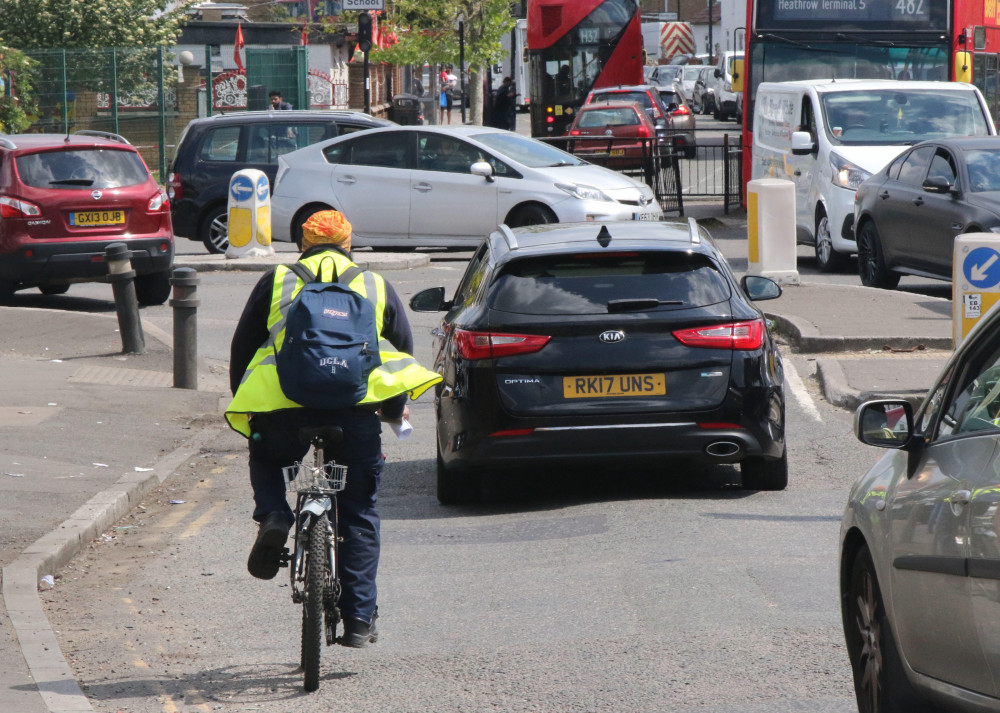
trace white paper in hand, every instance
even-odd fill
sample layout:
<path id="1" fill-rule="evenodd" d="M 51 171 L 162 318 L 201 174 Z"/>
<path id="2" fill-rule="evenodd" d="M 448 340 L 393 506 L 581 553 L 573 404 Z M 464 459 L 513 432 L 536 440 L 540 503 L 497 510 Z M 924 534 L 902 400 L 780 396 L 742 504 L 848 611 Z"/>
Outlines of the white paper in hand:
<path id="1" fill-rule="evenodd" d="M 407 419 L 402 419 L 402 422 L 391 422 L 390 427 L 399 440 L 404 440 L 409 437 L 413 430 L 413 427 Z"/>

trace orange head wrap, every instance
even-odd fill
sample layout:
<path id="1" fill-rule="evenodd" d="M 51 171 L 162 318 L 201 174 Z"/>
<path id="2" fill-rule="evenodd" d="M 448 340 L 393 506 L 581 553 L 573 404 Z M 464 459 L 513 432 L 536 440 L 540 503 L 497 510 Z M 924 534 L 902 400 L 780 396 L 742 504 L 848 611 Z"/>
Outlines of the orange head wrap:
<path id="1" fill-rule="evenodd" d="M 317 245 L 332 244 L 350 251 L 352 231 L 351 225 L 339 210 L 324 210 L 313 214 L 303 225 L 302 251 Z"/>

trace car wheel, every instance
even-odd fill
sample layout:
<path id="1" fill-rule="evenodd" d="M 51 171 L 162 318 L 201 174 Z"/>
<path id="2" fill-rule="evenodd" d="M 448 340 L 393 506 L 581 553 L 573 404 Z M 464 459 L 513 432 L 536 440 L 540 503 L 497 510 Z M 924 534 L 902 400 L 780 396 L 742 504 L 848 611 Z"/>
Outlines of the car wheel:
<path id="1" fill-rule="evenodd" d="M 511 228 L 540 224 L 555 223 L 559 222 L 551 210 L 544 206 L 536 204 L 529 204 L 516 209 L 510 214 L 505 222 Z"/>
<path id="2" fill-rule="evenodd" d="M 905 675 L 887 618 L 870 550 L 865 546 L 856 555 L 852 564 L 848 586 L 845 596 L 844 622 L 846 643 L 851 664 L 859 713 L 929 713 L 935 710 L 920 702 Z"/>
<path id="3" fill-rule="evenodd" d="M 62 284 L 60 285 L 42 285 L 38 288 L 41 293 L 45 295 L 61 295 L 66 293 L 69 290 L 70 284 Z"/>
<path id="4" fill-rule="evenodd" d="M 437 446 L 436 474 L 437 498 L 442 505 L 460 505 L 478 502 L 481 496 L 481 479 L 480 474 L 454 468 L 449 469 L 445 465 L 440 453 L 440 445 Z"/>
<path id="5" fill-rule="evenodd" d="M 12 280 L 0 278 L 0 301 L 6 301 L 13 297 L 18 288 L 18 283 Z"/>
<path id="6" fill-rule="evenodd" d="M 833 246 L 829 220 L 825 212 L 821 210 L 815 228 L 815 251 L 817 266 L 822 272 L 836 272 L 842 270 L 846 267 L 849 257 L 835 251 Z"/>
<path id="7" fill-rule="evenodd" d="M 170 271 L 163 271 L 137 276 L 134 282 L 136 297 L 139 304 L 151 306 L 163 304 L 169 297 L 171 290 L 170 279 Z"/>
<path id="8" fill-rule="evenodd" d="M 886 289 L 895 289 L 899 283 L 900 275 L 889 270 L 885 265 L 883 249 L 878 231 L 873 221 L 867 219 L 862 225 L 857 236 L 859 275 L 864 286 Z"/>
<path id="9" fill-rule="evenodd" d="M 228 205 L 212 207 L 203 219 L 199 231 L 199 235 L 208 252 L 212 254 L 221 254 L 226 252 L 229 246 L 228 235 Z"/>
<path id="10" fill-rule="evenodd" d="M 788 475 L 787 448 L 779 459 L 768 459 L 758 456 L 748 457 L 741 461 L 740 466 L 743 487 L 748 490 L 771 491 L 784 490 L 788 485 Z"/>

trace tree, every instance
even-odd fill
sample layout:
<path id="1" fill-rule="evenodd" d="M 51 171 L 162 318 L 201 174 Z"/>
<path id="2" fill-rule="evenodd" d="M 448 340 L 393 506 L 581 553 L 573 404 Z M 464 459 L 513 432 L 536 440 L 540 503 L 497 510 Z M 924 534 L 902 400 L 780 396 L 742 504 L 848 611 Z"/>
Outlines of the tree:
<path id="1" fill-rule="evenodd" d="M 182 10 L 189 2 L 173 3 L 168 0 L 1 0 L 0 5 L 0 26 L 3 30 L 5 43 L 19 49 L 100 47 L 128 47 L 169 45 L 175 42 L 185 17 Z"/>
<path id="2" fill-rule="evenodd" d="M 5 85 L 4 91 L 0 93 L 0 133 L 14 134 L 26 130 L 31 123 L 29 116 L 37 110 L 33 94 L 34 62 L 18 51 L 0 44 L 0 67 Z"/>
<path id="3" fill-rule="evenodd" d="M 464 21 L 464 55 L 466 67 L 469 71 L 469 86 L 471 121 L 482 124 L 483 96 L 482 78 L 486 75 L 487 65 L 495 63 L 502 53 L 501 38 L 510 31 L 515 22 L 511 13 L 509 0 L 440 0 L 432 3 L 425 0 L 396 0 L 390 7 L 380 28 L 383 32 L 394 31 L 400 42 L 386 49 L 373 50 L 373 58 L 380 61 L 421 66 L 425 62 L 459 66 L 459 37 L 457 29 L 460 20 Z"/>

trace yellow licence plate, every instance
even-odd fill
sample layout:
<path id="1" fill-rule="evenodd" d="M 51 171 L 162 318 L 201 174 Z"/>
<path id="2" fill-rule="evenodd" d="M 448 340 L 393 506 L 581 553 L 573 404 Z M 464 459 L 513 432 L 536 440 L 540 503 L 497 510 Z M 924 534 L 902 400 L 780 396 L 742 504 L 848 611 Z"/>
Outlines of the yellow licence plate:
<path id="1" fill-rule="evenodd" d="M 96 226 L 122 224 L 125 222 L 124 210 L 108 210 L 106 211 L 96 211 L 74 212 L 70 214 L 70 224 L 74 226 Z"/>
<path id="2" fill-rule="evenodd" d="M 665 375 L 661 373 L 641 374 L 563 377 L 564 398 L 584 398 L 665 395 Z"/>
<path id="3" fill-rule="evenodd" d="M 616 149 L 611 149 L 609 153 L 610 157 L 617 157 L 625 155 L 625 149 L 621 148 Z"/>

